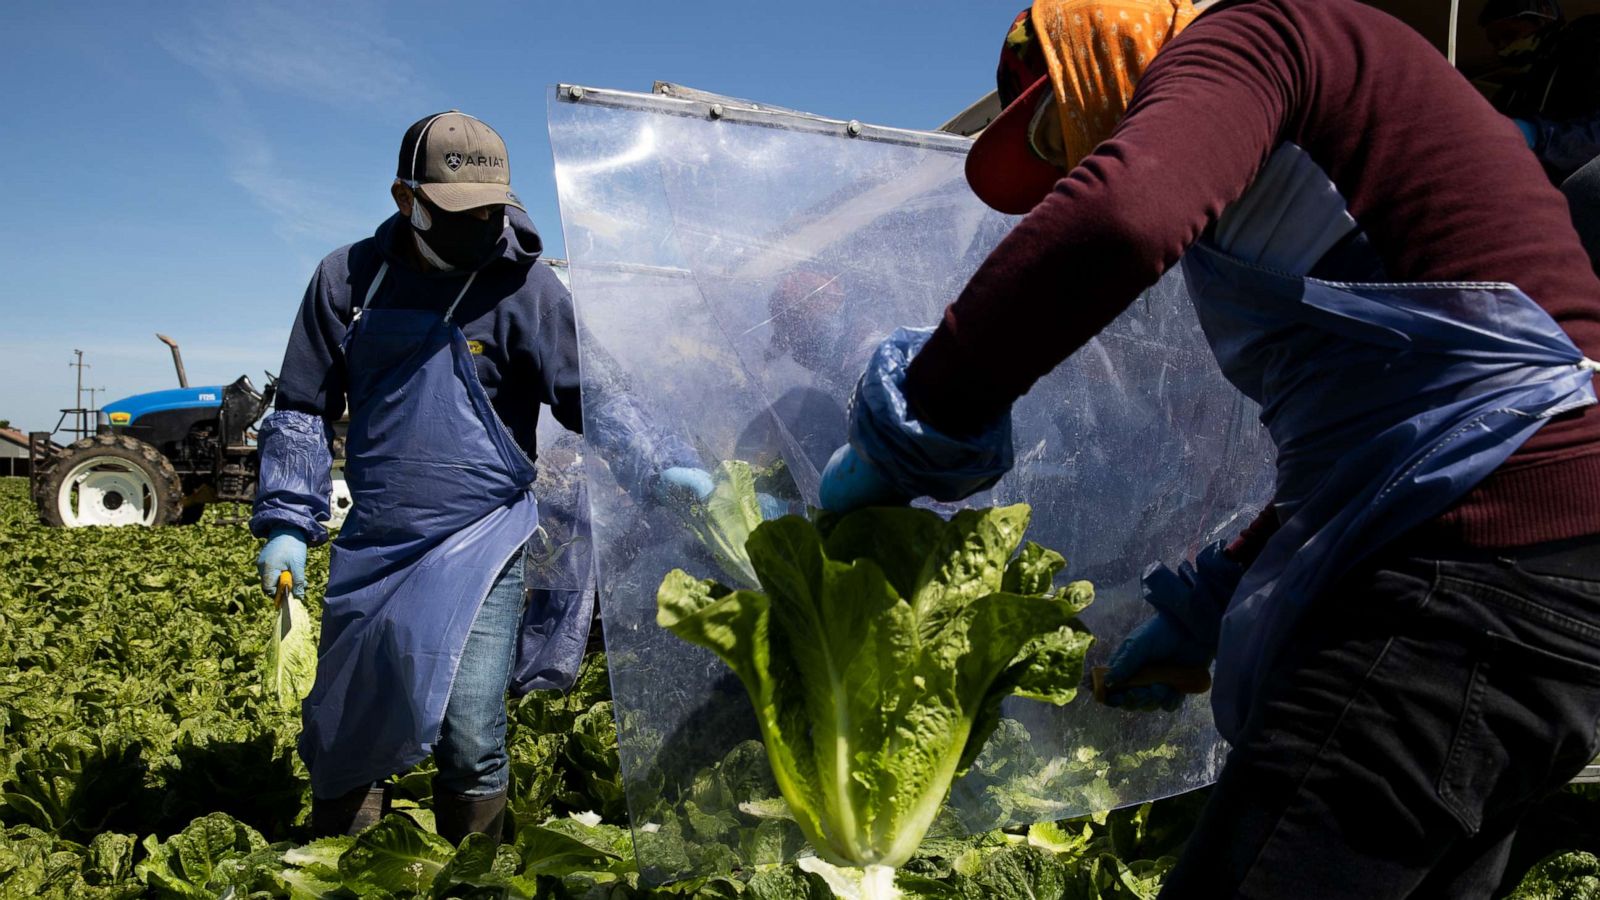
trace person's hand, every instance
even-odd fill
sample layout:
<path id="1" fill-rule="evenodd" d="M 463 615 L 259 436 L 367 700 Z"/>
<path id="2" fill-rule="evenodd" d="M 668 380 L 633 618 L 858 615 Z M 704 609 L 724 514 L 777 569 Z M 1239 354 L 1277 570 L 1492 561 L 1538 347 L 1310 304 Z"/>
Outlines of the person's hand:
<path id="1" fill-rule="evenodd" d="M 789 503 L 767 493 L 758 492 L 756 497 L 760 510 L 762 521 L 770 521 L 788 514 L 790 507 Z"/>
<path id="2" fill-rule="evenodd" d="M 1151 566 L 1142 577 L 1143 597 L 1158 613 L 1129 634 L 1111 659 L 1105 681 L 1107 705 L 1136 709 L 1177 709 L 1184 696 L 1172 683 L 1128 684 L 1140 671 L 1155 667 L 1194 668 L 1207 666 L 1215 654 L 1222 616 L 1243 575 L 1244 567 L 1226 555 L 1223 542 L 1216 542 L 1200 552 L 1193 563 L 1183 562 L 1176 573 L 1161 563 Z"/>
<path id="3" fill-rule="evenodd" d="M 905 505 L 911 499 L 889 482 L 879 470 L 858 453 L 851 445 L 847 444 L 837 449 L 830 459 L 822 474 L 819 492 L 822 507 L 833 512 L 844 512 L 871 506 Z"/>
<path id="4" fill-rule="evenodd" d="M 676 466 L 664 469 L 660 474 L 656 487 L 657 497 L 663 502 L 686 503 L 696 502 L 703 503 L 711 497 L 715 487 L 714 479 L 708 471 L 699 468 Z"/>
<path id="5" fill-rule="evenodd" d="M 263 592 L 269 596 L 275 595 L 280 573 L 287 571 L 292 575 L 292 595 L 304 599 L 306 583 L 305 570 L 307 555 L 307 543 L 304 536 L 297 530 L 289 528 L 280 528 L 272 531 L 258 556 L 257 566 Z"/>
<path id="6" fill-rule="evenodd" d="M 1158 613 L 1138 627 L 1126 638 L 1112 657 L 1106 677 L 1106 706 L 1148 711 L 1159 708 L 1169 711 L 1175 710 L 1182 704 L 1184 696 L 1175 686 L 1161 682 L 1137 685 L 1125 684 L 1141 671 L 1155 666 L 1198 667 L 1208 664 L 1215 649 L 1193 637 L 1171 617 L 1163 613 Z"/>
<path id="7" fill-rule="evenodd" d="M 1009 410 L 976 434 L 952 436 L 919 419 L 902 389 L 913 357 L 926 345 L 934 330 L 898 328 L 879 345 L 870 359 L 850 401 L 847 428 L 848 444 L 836 450 L 825 469 L 819 491 L 822 508 L 837 513 L 874 505 L 902 505 L 921 495 L 945 502 L 963 499 L 993 486 L 1013 465 L 1012 426 Z"/>

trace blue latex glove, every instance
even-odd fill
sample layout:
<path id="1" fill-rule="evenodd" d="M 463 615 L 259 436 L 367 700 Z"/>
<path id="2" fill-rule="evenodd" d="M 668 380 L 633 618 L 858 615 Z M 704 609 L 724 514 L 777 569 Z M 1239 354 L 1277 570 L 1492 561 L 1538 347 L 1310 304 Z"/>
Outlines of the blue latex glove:
<path id="1" fill-rule="evenodd" d="M 304 536 L 297 530 L 285 528 L 271 531 L 266 542 L 258 556 L 257 564 L 263 592 L 270 596 L 275 595 L 280 572 L 289 571 L 292 577 L 292 594 L 302 599 L 305 595 L 306 575 L 307 543 Z"/>
<path id="2" fill-rule="evenodd" d="M 1162 613 L 1158 613 L 1135 629 L 1124 641 L 1112 657 L 1106 677 L 1106 704 L 1115 707 L 1142 710 L 1164 709 L 1171 712 L 1182 704 L 1184 695 L 1170 685 L 1162 683 L 1116 688 L 1116 684 L 1129 678 L 1150 665 L 1202 666 L 1208 664 L 1215 648 L 1197 640 L 1172 618 Z"/>
<path id="3" fill-rule="evenodd" d="M 841 512 L 865 507 L 903 505 L 911 499 L 889 482 L 879 471 L 848 444 L 835 450 L 823 472 L 819 490 L 821 504 L 824 509 Z"/>
<path id="4" fill-rule="evenodd" d="M 689 467 L 669 467 L 660 473 L 656 487 L 657 498 L 663 502 L 675 502 L 679 503 L 704 502 L 712 495 L 715 485 L 712 475 L 704 469 Z"/>
<path id="5" fill-rule="evenodd" d="M 1129 635 L 1111 658 L 1106 679 L 1106 705 L 1138 709 L 1177 709 L 1185 696 L 1170 685 L 1159 683 L 1118 689 L 1114 686 L 1148 667 L 1158 665 L 1193 667 L 1208 665 L 1214 656 L 1220 632 L 1221 618 L 1244 573 L 1244 567 L 1227 556 L 1221 541 L 1201 550 L 1194 563 L 1184 561 L 1176 572 L 1161 564 L 1152 565 L 1142 576 L 1143 596 L 1158 612 Z"/>
<path id="6" fill-rule="evenodd" d="M 1531 149 L 1537 147 L 1538 133 L 1533 123 L 1523 119 L 1513 118 L 1512 123 L 1517 126 L 1519 130 L 1522 134 L 1527 145 Z"/>
<path id="7" fill-rule="evenodd" d="M 757 500 L 763 521 L 769 521 L 779 518 L 789 513 L 789 503 L 769 494 L 757 492 Z"/>

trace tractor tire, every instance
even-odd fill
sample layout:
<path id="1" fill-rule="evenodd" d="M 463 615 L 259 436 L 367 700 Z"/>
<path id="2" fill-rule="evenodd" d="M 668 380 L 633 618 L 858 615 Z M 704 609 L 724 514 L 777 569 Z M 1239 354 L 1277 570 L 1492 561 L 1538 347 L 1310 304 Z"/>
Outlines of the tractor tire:
<path id="1" fill-rule="evenodd" d="M 176 523 L 182 512 L 182 483 L 170 462 L 152 446 L 126 435 L 101 434 L 76 441 L 52 458 L 40 480 L 41 489 L 36 499 L 42 523 L 54 527 L 116 526 L 129 525 L 161 526 Z"/>
<path id="2" fill-rule="evenodd" d="M 331 474 L 331 482 L 332 488 L 329 499 L 330 518 L 325 527 L 331 530 L 341 528 L 345 521 L 353 505 L 353 499 L 344 476 L 343 459 L 336 459 Z"/>

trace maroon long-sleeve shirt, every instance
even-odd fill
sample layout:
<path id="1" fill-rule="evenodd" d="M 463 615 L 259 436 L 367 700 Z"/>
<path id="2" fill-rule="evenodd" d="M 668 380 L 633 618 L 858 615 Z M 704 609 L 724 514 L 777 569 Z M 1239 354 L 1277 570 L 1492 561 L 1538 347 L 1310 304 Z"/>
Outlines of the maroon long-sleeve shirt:
<path id="1" fill-rule="evenodd" d="M 1588 357 L 1600 359 L 1600 285 L 1573 229 L 1564 200 L 1551 186 L 1515 127 L 1501 117 L 1429 43 L 1398 20 L 1353 0 L 1243 0 L 1205 14 L 1162 50 L 1143 77 L 1129 111 L 1111 138 L 1065 177 L 992 253 L 945 315 L 933 338 L 911 365 L 904 388 L 915 413 L 934 426 L 960 433 L 986 424 L 1119 314 L 1179 258 L 1247 187 L 1275 148 L 1287 140 L 1301 146 L 1330 175 L 1394 281 L 1491 281 L 1515 283 L 1554 317 Z M 1499 469 L 1431 527 L 1476 546 L 1514 546 L 1600 532 L 1600 409 L 1591 407 L 1548 423 Z"/>

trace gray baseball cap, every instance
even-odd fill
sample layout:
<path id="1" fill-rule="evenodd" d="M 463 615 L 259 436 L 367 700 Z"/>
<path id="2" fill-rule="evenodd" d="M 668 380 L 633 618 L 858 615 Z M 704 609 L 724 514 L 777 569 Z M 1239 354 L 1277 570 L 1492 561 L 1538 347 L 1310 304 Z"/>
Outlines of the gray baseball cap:
<path id="1" fill-rule="evenodd" d="M 509 205 L 527 211 L 510 186 L 508 154 L 503 139 L 489 125 L 456 109 L 424 117 L 409 127 L 403 139 L 398 160 L 397 177 L 419 191 L 430 203 L 448 212 L 458 212 L 490 205 Z"/>

